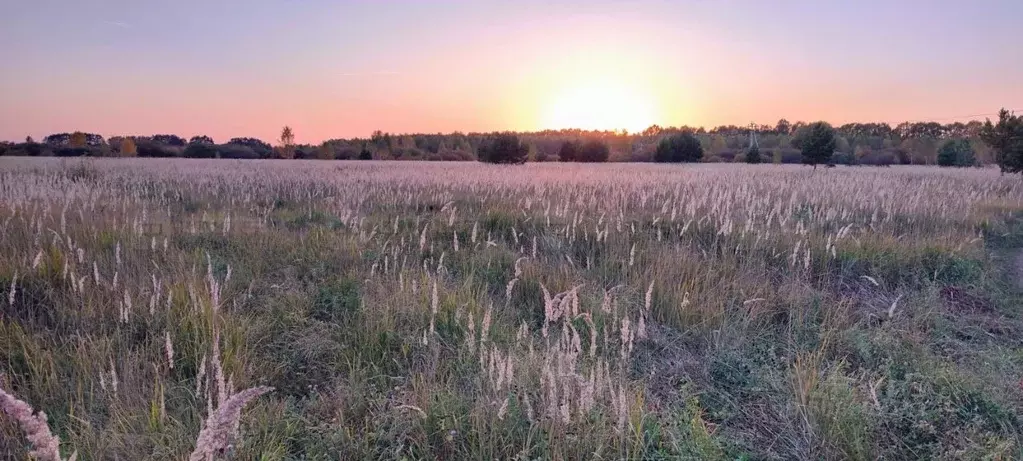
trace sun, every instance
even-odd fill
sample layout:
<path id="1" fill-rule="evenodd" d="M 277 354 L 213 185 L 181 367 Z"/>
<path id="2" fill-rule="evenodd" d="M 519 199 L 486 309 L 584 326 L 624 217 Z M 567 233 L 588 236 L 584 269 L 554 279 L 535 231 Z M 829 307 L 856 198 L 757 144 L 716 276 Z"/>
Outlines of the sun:
<path id="1" fill-rule="evenodd" d="M 633 132 L 642 131 L 656 122 L 655 108 L 651 98 L 638 88 L 619 81 L 607 80 L 594 80 L 565 87 L 552 98 L 543 113 L 543 124 L 546 128 L 555 129 L 616 130 L 623 129 Z"/>

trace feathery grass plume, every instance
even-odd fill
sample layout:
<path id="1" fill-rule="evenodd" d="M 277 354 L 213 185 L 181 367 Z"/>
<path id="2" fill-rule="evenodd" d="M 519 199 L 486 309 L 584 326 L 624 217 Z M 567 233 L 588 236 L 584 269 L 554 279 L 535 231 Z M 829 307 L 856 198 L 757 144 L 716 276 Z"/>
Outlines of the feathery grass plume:
<path id="1" fill-rule="evenodd" d="M 218 407 L 206 419 L 203 427 L 198 436 L 195 449 L 189 457 L 189 461 L 212 461 L 218 457 L 231 452 L 239 431 L 241 411 L 249 402 L 268 392 L 272 391 L 273 387 L 259 386 L 244 390 L 232 395 L 223 402 L 218 403 Z"/>
<path id="2" fill-rule="evenodd" d="M 485 311 L 481 326 L 480 333 L 480 343 L 481 347 L 486 345 L 489 335 L 492 319 L 493 305 L 494 304 L 490 303 Z"/>
<path id="3" fill-rule="evenodd" d="M 512 291 L 514 287 L 514 286 L 519 279 L 517 278 L 513 278 L 507 283 L 506 288 L 506 299 L 507 303 L 510 303 Z"/>
<path id="4" fill-rule="evenodd" d="M 195 393 L 197 397 L 200 394 L 202 389 L 203 379 L 206 374 L 207 357 L 204 355 L 198 367 L 196 378 L 196 382 Z"/>
<path id="5" fill-rule="evenodd" d="M 18 276 L 17 270 L 12 278 L 9 290 L 8 297 L 9 306 L 13 306 L 14 304 L 16 292 L 16 284 Z"/>
<path id="6" fill-rule="evenodd" d="M 30 458 L 39 461 L 62 461 L 59 451 L 59 438 L 52 434 L 47 422 L 47 415 L 41 411 L 34 414 L 31 406 L 27 403 L 0 389 L 0 409 L 18 423 L 33 448 L 29 453 Z M 72 455 L 72 461 L 77 455 Z"/>
<path id="7" fill-rule="evenodd" d="M 172 369 L 174 368 L 174 354 L 173 345 L 169 331 L 170 330 L 165 330 L 165 354 L 169 368 Z"/>
<path id="8" fill-rule="evenodd" d="M 110 364 L 110 373 L 109 371 L 110 379 L 110 384 L 113 392 L 115 396 L 117 395 L 119 382 L 114 363 L 111 357 L 109 364 Z"/>

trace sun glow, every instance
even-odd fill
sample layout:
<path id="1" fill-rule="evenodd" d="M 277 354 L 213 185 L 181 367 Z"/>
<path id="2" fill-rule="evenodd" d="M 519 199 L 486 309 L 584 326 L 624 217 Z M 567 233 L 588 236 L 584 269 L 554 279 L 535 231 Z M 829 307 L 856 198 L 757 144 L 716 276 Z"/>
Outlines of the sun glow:
<path id="1" fill-rule="evenodd" d="M 576 128 L 590 130 L 612 130 L 623 129 L 633 132 L 641 131 L 655 123 L 657 116 L 651 97 L 638 89 L 618 81 L 600 80 L 583 83 L 564 88 L 551 99 L 543 114 L 543 124 L 545 128 L 555 129 Z"/>

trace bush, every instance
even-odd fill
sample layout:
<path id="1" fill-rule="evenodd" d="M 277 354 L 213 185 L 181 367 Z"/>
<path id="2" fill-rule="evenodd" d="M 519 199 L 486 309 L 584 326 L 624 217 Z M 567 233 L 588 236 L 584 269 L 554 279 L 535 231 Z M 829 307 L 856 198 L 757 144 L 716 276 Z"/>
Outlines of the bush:
<path id="1" fill-rule="evenodd" d="M 194 143 L 188 145 L 182 155 L 187 158 L 216 158 L 218 153 L 216 147 L 202 143 Z"/>
<path id="2" fill-rule="evenodd" d="M 269 144 L 258 139 L 252 138 L 233 138 L 227 143 L 245 146 L 249 148 L 259 157 L 256 158 L 270 158 L 274 152 L 273 147 Z"/>
<path id="3" fill-rule="evenodd" d="M 938 165 L 946 167 L 966 167 L 975 166 L 976 160 L 974 151 L 969 141 L 965 139 L 957 139 L 948 141 L 942 145 L 938 152 L 937 159 Z"/>
<path id="4" fill-rule="evenodd" d="M 86 156 L 90 154 L 89 149 L 84 147 L 60 147 L 54 150 L 54 155 L 58 157 L 75 157 Z"/>
<path id="5" fill-rule="evenodd" d="M 691 133 L 679 133 L 661 140 L 654 154 L 654 161 L 664 163 L 698 162 L 702 159 L 704 152 L 699 140 Z"/>
<path id="6" fill-rule="evenodd" d="M 518 137 L 513 134 L 498 134 L 492 136 L 483 143 L 478 149 L 478 160 L 482 162 L 501 164 L 520 164 L 525 163 L 529 150 L 528 145 L 521 143 Z"/>
<path id="7" fill-rule="evenodd" d="M 560 147 L 558 155 L 560 161 L 565 162 L 572 162 L 577 160 L 578 153 L 581 149 L 581 144 L 577 141 L 565 141 Z"/>
<path id="8" fill-rule="evenodd" d="M 143 141 L 139 140 L 136 145 L 137 157 L 179 157 L 184 152 L 181 148 L 161 144 L 150 141 Z"/>
<path id="9" fill-rule="evenodd" d="M 854 165 L 858 164 L 858 161 L 854 154 L 846 151 L 841 152 L 835 152 L 832 157 L 832 163 L 838 165 Z"/>
<path id="10" fill-rule="evenodd" d="M 582 144 L 578 153 L 577 161 L 582 162 L 594 163 L 599 162 L 606 162 L 610 155 L 610 150 L 607 144 L 597 140 L 591 140 Z"/>
<path id="11" fill-rule="evenodd" d="M 752 145 L 747 151 L 743 160 L 747 163 L 752 164 L 758 164 L 762 161 L 759 148 L 757 145 Z"/>
<path id="12" fill-rule="evenodd" d="M 793 141 L 793 145 L 802 151 L 802 163 L 812 165 L 815 169 L 818 164 L 826 164 L 830 162 L 836 147 L 835 131 L 827 122 L 819 121 L 810 124 L 800 130 Z"/>
<path id="13" fill-rule="evenodd" d="M 245 145 L 229 143 L 229 144 L 220 145 L 215 148 L 220 158 L 231 159 L 258 159 L 262 157 L 250 147 Z"/>
<path id="14" fill-rule="evenodd" d="M 26 142 L 24 143 L 20 143 L 7 146 L 7 151 L 2 155 L 11 156 L 40 156 L 44 155 L 44 145 L 39 143 L 31 142 Z"/>

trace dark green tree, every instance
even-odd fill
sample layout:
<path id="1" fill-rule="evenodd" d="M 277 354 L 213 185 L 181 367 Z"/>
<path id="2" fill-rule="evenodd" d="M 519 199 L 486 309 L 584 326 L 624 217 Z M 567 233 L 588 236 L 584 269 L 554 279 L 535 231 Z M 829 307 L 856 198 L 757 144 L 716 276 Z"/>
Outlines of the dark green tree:
<path id="1" fill-rule="evenodd" d="M 598 140 L 591 140 L 582 144 L 578 153 L 577 161 L 592 163 L 606 162 L 611 154 L 608 145 Z"/>
<path id="2" fill-rule="evenodd" d="M 996 161 L 1002 173 L 1008 172 L 1012 173 L 1023 172 L 1023 116 L 1016 115 L 1003 108 L 999 113 L 999 120 L 997 124 L 992 124 L 990 120 L 986 121 L 980 132 L 981 139 L 993 149 Z"/>
<path id="3" fill-rule="evenodd" d="M 182 147 L 186 145 L 186 141 L 179 136 L 171 134 L 159 134 L 151 136 L 151 141 L 155 143 L 164 145 L 169 146 Z"/>
<path id="4" fill-rule="evenodd" d="M 565 141 L 560 147 L 558 156 L 560 161 L 565 162 L 572 162 L 576 161 L 581 145 L 576 141 Z"/>
<path id="5" fill-rule="evenodd" d="M 747 150 L 745 158 L 746 163 L 753 164 L 758 164 L 762 161 L 759 148 L 757 145 L 753 145 Z"/>
<path id="6" fill-rule="evenodd" d="M 819 121 L 810 124 L 800 128 L 792 142 L 793 147 L 802 150 L 802 163 L 811 165 L 816 169 L 817 165 L 829 163 L 836 147 L 836 142 L 835 131 L 827 122 Z"/>
<path id="7" fill-rule="evenodd" d="M 656 149 L 654 155 L 655 162 L 668 163 L 697 162 L 701 160 L 703 156 L 703 148 L 698 139 L 692 134 L 688 132 L 683 132 L 668 137 L 661 140 Z"/>
<path id="8" fill-rule="evenodd" d="M 975 157 L 975 153 L 969 141 L 965 139 L 954 139 L 946 142 L 942 145 L 938 151 L 937 158 L 938 165 L 948 167 L 967 167 L 974 166 L 976 162 Z"/>
<path id="9" fill-rule="evenodd" d="M 491 136 L 480 145 L 477 153 L 479 161 L 488 163 L 505 164 L 520 164 L 525 163 L 528 155 L 529 149 L 528 145 L 520 142 L 519 138 L 515 134 L 506 133 Z"/>
<path id="10" fill-rule="evenodd" d="M 189 140 L 189 144 L 200 144 L 213 145 L 215 144 L 214 140 L 210 137 L 205 135 L 198 135 L 193 137 Z"/>
<path id="11" fill-rule="evenodd" d="M 210 144 L 200 143 L 191 143 L 184 149 L 183 156 L 187 158 L 217 158 L 217 151 L 216 147 Z"/>

